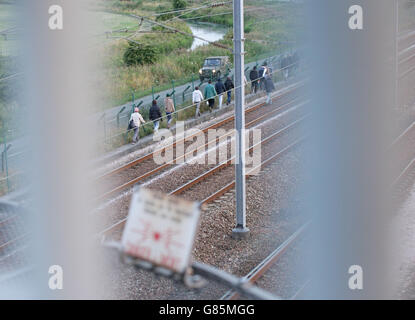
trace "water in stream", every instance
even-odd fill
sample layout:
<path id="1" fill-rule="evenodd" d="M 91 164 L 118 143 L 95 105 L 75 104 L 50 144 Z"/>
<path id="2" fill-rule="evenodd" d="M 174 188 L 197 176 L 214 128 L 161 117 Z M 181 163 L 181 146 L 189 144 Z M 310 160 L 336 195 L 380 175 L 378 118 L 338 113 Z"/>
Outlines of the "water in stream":
<path id="1" fill-rule="evenodd" d="M 228 27 L 216 24 L 210 23 L 197 23 L 191 22 L 187 23 L 191 30 L 194 35 L 198 36 L 210 41 L 217 41 L 223 38 L 228 31 Z M 199 39 L 195 38 L 190 50 L 193 50 L 200 46 L 206 45 L 208 43 Z"/>

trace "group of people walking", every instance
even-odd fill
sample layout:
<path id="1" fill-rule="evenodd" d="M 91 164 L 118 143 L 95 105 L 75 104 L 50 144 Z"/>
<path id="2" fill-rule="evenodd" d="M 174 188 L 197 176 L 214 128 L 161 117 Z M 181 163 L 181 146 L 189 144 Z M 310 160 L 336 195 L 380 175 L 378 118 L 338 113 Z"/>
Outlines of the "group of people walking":
<path id="1" fill-rule="evenodd" d="M 196 110 L 195 117 L 200 117 L 200 106 L 202 101 L 207 100 L 210 113 L 214 109 L 215 105 L 215 97 L 218 96 L 219 104 L 219 109 L 221 109 L 223 105 L 223 99 L 225 92 L 227 97 L 226 104 L 228 105 L 231 103 L 232 89 L 234 89 L 234 85 L 232 79 L 228 76 L 224 84 L 220 77 L 214 85 L 212 84 L 212 80 L 209 80 L 207 86 L 206 84 L 203 95 L 198 85 L 193 92 L 192 97 L 192 103 L 196 106 Z"/>
<path id="2" fill-rule="evenodd" d="M 234 84 L 230 76 L 228 77 L 224 83 L 221 78 L 218 78 L 214 86 L 210 79 L 204 89 L 204 94 L 197 85 L 192 94 L 192 102 L 196 107 L 195 118 L 200 117 L 201 115 L 200 108 L 203 101 L 207 101 L 209 108 L 209 112 L 212 112 L 215 106 L 215 99 L 217 95 L 219 104 L 218 108 L 221 109 L 223 105 L 223 99 L 226 92 L 226 103 L 228 106 L 231 102 L 232 96 L 232 91 L 234 88 Z M 251 93 L 257 93 L 259 89 L 265 91 L 267 95 L 266 103 L 272 103 L 271 94 L 275 89 L 275 88 L 272 78 L 272 70 L 265 61 L 262 66 L 258 69 L 254 66 L 249 75 L 251 86 Z M 128 129 L 134 131 L 133 140 L 133 144 L 137 142 L 139 138 L 139 129 L 141 125 L 145 123 L 138 107 L 136 107 L 130 117 Z M 149 120 L 153 122 L 153 129 L 155 133 L 159 130 L 160 122 L 164 120 L 160 108 L 158 105 L 156 100 L 152 100 L 152 105 L 149 110 Z M 167 128 L 170 128 L 172 119 L 172 115 L 175 111 L 175 106 L 170 94 L 167 94 L 164 102 L 167 121 Z M 243 80 L 246 84 L 246 79 Z"/>
<path id="3" fill-rule="evenodd" d="M 267 96 L 266 103 L 272 103 L 271 95 L 275 88 L 272 77 L 272 69 L 268 66 L 267 62 L 264 62 L 259 69 L 255 65 L 249 75 L 251 83 L 251 93 L 256 94 L 258 90 L 262 90 L 266 92 Z"/>
<path id="4" fill-rule="evenodd" d="M 128 129 L 134 131 L 132 143 L 134 144 L 138 141 L 139 137 L 139 131 L 140 125 L 146 123 L 139 111 L 140 111 L 138 107 L 135 107 L 133 112 L 130 117 Z M 156 100 L 152 100 L 152 105 L 149 110 L 149 118 L 153 123 L 153 131 L 156 133 L 159 129 L 160 123 L 163 119 L 160 107 L 158 105 Z M 167 128 L 170 128 L 171 123 L 172 119 L 172 115 L 175 111 L 175 106 L 170 94 L 167 94 L 165 100 L 165 109 L 167 121 Z"/>

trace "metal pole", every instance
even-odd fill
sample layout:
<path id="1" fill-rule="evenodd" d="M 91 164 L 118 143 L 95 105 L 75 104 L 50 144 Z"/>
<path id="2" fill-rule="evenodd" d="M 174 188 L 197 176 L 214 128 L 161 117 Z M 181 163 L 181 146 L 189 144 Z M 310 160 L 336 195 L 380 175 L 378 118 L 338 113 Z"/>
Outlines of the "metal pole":
<path id="1" fill-rule="evenodd" d="M 395 80 L 394 101 L 394 108 L 398 107 L 399 99 L 398 88 L 399 90 L 399 41 L 398 37 L 399 33 L 399 0 L 396 0 L 395 7 L 396 12 L 395 13 L 395 17 L 396 21 L 395 22 Z"/>
<path id="2" fill-rule="evenodd" d="M 234 19 L 233 23 L 234 27 L 234 55 L 235 77 L 235 120 L 237 153 L 236 156 L 235 178 L 236 184 L 236 226 L 232 232 L 233 237 L 240 239 L 249 236 L 249 230 L 246 226 L 246 201 L 245 168 L 245 131 L 244 98 L 244 49 L 244 25 L 243 0 L 233 0 L 233 15 Z"/>

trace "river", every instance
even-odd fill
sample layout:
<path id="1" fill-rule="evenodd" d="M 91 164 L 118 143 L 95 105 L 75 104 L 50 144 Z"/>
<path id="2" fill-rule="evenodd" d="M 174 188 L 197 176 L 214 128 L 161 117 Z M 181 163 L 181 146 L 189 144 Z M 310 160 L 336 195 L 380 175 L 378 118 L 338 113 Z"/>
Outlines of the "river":
<path id="1" fill-rule="evenodd" d="M 210 41 L 217 41 L 223 38 L 229 29 L 225 26 L 220 25 L 211 23 L 200 23 L 191 22 L 187 23 L 191 30 L 194 35 L 198 36 Z M 199 39 L 195 38 L 190 50 L 193 50 L 199 47 L 207 44 L 208 43 Z"/>

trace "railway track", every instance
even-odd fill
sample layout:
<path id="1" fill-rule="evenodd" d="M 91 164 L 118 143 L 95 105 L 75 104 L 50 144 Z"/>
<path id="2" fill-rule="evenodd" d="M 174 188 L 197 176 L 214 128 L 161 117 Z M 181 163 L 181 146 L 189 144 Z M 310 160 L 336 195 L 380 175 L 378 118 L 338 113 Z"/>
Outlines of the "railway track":
<path id="1" fill-rule="evenodd" d="M 0 220 L 0 265 L 11 265 L 16 259 L 12 257 L 17 255 L 27 239 L 27 233 L 22 234 L 6 238 L 4 230 L 21 223 L 21 217 L 17 214 L 15 214 Z M 293 245 L 296 241 L 304 232 L 306 225 L 304 225 L 285 241 L 265 259 L 247 274 L 245 278 L 249 283 L 254 283 L 265 274 L 270 267 L 275 264 L 288 248 Z M 182 194 L 223 169 L 228 168 L 231 162 L 228 159 L 226 162 L 218 165 L 211 169 L 205 174 L 199 176 L 180 187 L 172 191 L 171 194 Z M 112 171 L 107 173 L 99 178 L 100 179 L 111 177 L 118 173 L 138 165 L 152 158 L 153 153 L 151 153 Z M 408 174 L 415 171 L 415 153 L 406 157 L 406 165 L 402 167 L 399 175 L 394 182 L 395 186 Z M 209 204 L 234 188 L 235 181 L 231 181 L 207 197 L 200 200 L 203 204 Z M 284 153 L 299 144 L 304 139 L 302 138 L 290 144 L 276 153 L 269 155 L 261 164 L 261 168 L 272 162 Z M 279 107 L 275 110 L 270 110 L 247 123 L 247 127 L 252 126 L 266 118 L 271 116 L 288 107 L 294 103 L 287 101 L 284 105 Z M 415 135 L 415 121 L 394 141 L 393 146 L 398 146 L 406 139 L 412 140 Z M 114 191 L 115 189 L 110 190 L 105 196 L 112 195 L 152 175 L 162 171 L 164 168 L 159 169 L 155 168 L 153 173 L 147 172 L 147 176 L 137 181 L 131 180 L 120 189 Z M 302 120 L 298 120 L 262 140 L 261 144 L 271 141 L 275 137 L 297 125 Z M 124 219 L 104 230 L 99 233 L 100 236 L 107 236 L 124 225 L 126 219 Z M 229 124 L 234 118 L 230 117 L 221 122 L 210 126 L 208 129 L 217 128 L 226 123 Z M 234 292 L 229 291 L 222 299 L 237 299 L 238 295 Z M 264 104 L 260 104 L 247 110 L 247 114 L 260 108 Z M 293 298 L 295 298 L 308 285 L 306 283 Z M 169 147 L 174 148 L 175 144 Z"/>
<path id="2" fill-rule="evenodd" d="M 23 222 L 19 214 L 15 213 L 1 219 L 0 224 L 1 235 L 0 250 L 0 266 L 7 266 L 16 265 L 16 258 L 23 247 L 28 235 L 26 232 L 22 234 L 16 226 Z M 254 283 L 264 275 L 298 239 L 304 232 L 307 226 L 305 225 L 300 228 L 277 248 L 265 259 L 260 263 L 245 276 L 246 281 L 250 283 Z M 415 121 L 392 143 L 391 147 L 400 146 L 405 142 L 411 141 L 415 135 Z M 221 188 L 208 197 L 204 198 L 201 202 L 205 204 L 212 202 L 233 188 L 235 182 L 231 180 L 225 187 Z M 265 166 L 301 142 L 302 139 L 298 139 L 293 143 L 275 153 L 262 162 L 260 166 Z M 414 171 L 415 157 L 408 157 L 407 165 L 401 170 L 398 178 L 396 179 L 396 183 L 401 179 L 409 172 Z M 270 141 L 277 136 L 293 127 L 303 120 L 299 119 L 291 124 L 277 131 L 260 142 Z M 195 181 L 189 181 L 186 185 L 171 192 L 173 194 L 180 194 L 203 180 L 196 181 L 202 177 L 198 177 Z M 123 226 L 125 219 L 112 226 L 100 235 L 105 235 Z M 240 296 L 233 291 L 229 291 L 221 298 L 232 300 L 236 299 Z M 292 298 L 296 298 L 304 289 L 308 285 L 305 283 Z M 13 228 L 14 232 L 4 232 L 8 228 Z M 216 167 L 217 170 L 220 166 L 226 164 L 221 164 Z M 227 167 L 229 161 L 226 161 Z"/>
<path id="3" fill-rule="evenodd" d="M 216 200 L 226 193 L 233 189 L 235 185 L 232 163 L 235 157 L 232 157 L 217 165 L 169 192 L 172 195 L 181 195 L 185 198 L 195 201 L 199 201 L 202 205 L 206 205 Z M 261 163 L 247 170 L 247 179 L 251 172 L 256 172 L 267 166 L 285 153 L 299 144 L 304 138 L 297 139 L 282 148 L 275 143 L 280 135 L 285 134 L 300 124 L 306 117 L 302 117 L 285 126 L 281 129 L 273 131 L 259 142 L 249 148 L 246 152 L 250 152 L 259 145 L 266 146 L 266 148 L 262 149 L 265 160 L 262 160 Z M 98 237 L 107 237 L 118 231 L 120 231 L 125 224 L 127 217 L 124 217 L 104 229 L 98 233 Z M 275 149 L 279 150 L 276 153 Z"/>
<path id="4" fill-rule="evenodd" d="M 24 229 L 25 222 L 21 215 L 16 213 L 0 221 L 0 255 L 5 255 L 10 253 L 9 251 L 19 246 L 22 241 L 27 238 L 28 234 L 27 232 L 21 232 L 26 230 Z"/>
<path id="5" fill-rule="evenodd" d="M 24 266 L 20 259 L 21 253 L 25 250 L 29 237 L 22 214 L 18 212 L 5 216 L 0 216 L 0 273 Z M 163 172 L 173 164 L 155 166 L 152 160 L 154 155 L 159 149 L 129 163 L 104 174 L 95 180 L 103 185 L 107 179 L 114 179 L 116 186 L 104 192 L 96 200 L 105 199 L 127 189 L 133 185 Z M 301 227 L 245 276 L 245 280 L 253 284 L 264 275 L 280 258 L 304 233 L 308 224 Z M 296 102 L 290 101 L 283 101 L 283 99 L 296 98 L 296 91 L 303 86 L 299 85 L 286 91 L 275 99 L 281 99 L 283 104 L 275 109 L 270 108 L 262 103 L 254 106 L 246 110 L 247 121 L 247 129 L 264 120 L 288 108 Z M 411 32 L 400 37 L 398 42 L 399 54 L 399 77 L 403 78 L 413 71 L 415 67 L 411 66 L 415 60 L 415 32 Z M 216 176 L 220 173 L 229 172 L 229 177 L 232 173 L 230 164 L 232 159 L 225 161 L 169 192 L 176 195 L 187 193 L 197 187 L 201 187 L 203 181 Z M 409 148 L 399 165 L 399 173 L 393 182 L 393 186 L 397 186 L 409 175 L 415 173 L 415 148 Z M 205 205 L 213 202 L 234 188 L 235 182 L 234 179 L 226 181 L 207 196 L 196 199 Z M 271 163 L 283 154 L 296 146 L 303 141 L 304 137 L 293 141 L 275 153 L 267 150 L 265 159 L 259 166 L 264 167 Z M 398 149 L 401 144 L 406 145 L 413 142 L 415 137 L 415 121 L 397 139 L 392 145 Z M 299 119 L 267 136 L 260 143 L 265 145 L 275 140 L 280 135 L 292 129 L 303 120 Z M 222 128 L 227 129 L 232 128 L 234 117 L 231 116 L 204 129 L 204 134 L 210 129 Z M 126 218 L 124 218 L 99 233 L 100 236 L 109 236 L 124 225 Z M 238 294 L 229 290 L 222 298 L 227 299 L 238 299 Z M 133 175 L 136 170 L 144 173 L 123 183 L 124 175 L 129 176 Z M 162 148 L 176 148 L 177 141 L 169 146 Z M 293 298 L 297 297 L 307 284 L 307 282 L 298 292 Z M 0 277 L 0 282 L 4 281 Z"/>
<path id="6" fill-rule="evenodd" d="M 9 279 L 8 274 L 15 271 L 18 269 L 28 268 L 30 264 L 27 258 L 26 253 L 27 244 L 29 237 L 26 222 L 24 218 L 24 214 L 18 207 L 18 206 L 12 203 L 0 203 L 1 210 L 0 215 L 0 283 Z"/>
<path id="7" fill-rule="evenodd" d="M 97 178 L 96 183 L 110 185 L 111 189 L 103 192 L 96 200 L 99 201 L 114 195 L 132 186 L 166 170 L 174 165 L 174 163 L 166 163 L 158 166 L 154 161 L 154 156 L 170 149 L 174 155 L 176 146 L 181 143 L 184 143 L 183 151 L 187 146 L 193 142 L 192 140 L 198 133 L 188 135 L 184 138 L 181 137 L 176 141 L 128 163 L 104 174 Z M 302 88 L 303 83 L 301 82 L 292 86 L 287 90 L 272 99 L 278 99 L 279 103 L 278 107 L 261 103 L 255 105 L 246 110 L 247 121 L 246 128 L 249 128 L 266 119 L 289 108 L 295 102 L 298 95 L 298 90 Z M 212 143 L 208 138 L 208 132 L 212 129 L 221 129 L 228 130 L 233 128 L 233 124 L 234 116 L 232 115 L 201 130 L 205 135 L 205 143 L 203 147 L 208 148 Z M 192 152 L 189 152 L 173 159 L 177 162 L 182 161 Z M 111 179 L 111 183 L 106 182 Z M 130 176 L 134 176 L 133 180 Z"/>
<path id="8" fill-rule="evenodd" d="M 304 233 L 309 225 L 309 223 L 306 223 L 299 228 L 288 238 L 280 245 L 268 256 L 263 260 L 248 273 L 242 280 L 242 281 L 250 284 L 254 284 L 275 264 L 280 258 Z M 221 300 L 235 300 L 239 298 L 240 294 L 233 290 L 228 290 L 221 298 Z"/>
<path id="9" fill-rule="evenodd" d="M 302 226 L 293 234 L 279 246 L 274 251 L 251 270 L 242 280 L 250 284 L 254 284 L 269 271 L 271 267 L 275 265 L 286 251 L 302 236 L 311 222 L 309 222 Z M 392 185 L 395 189 L 403 179 L 409 175 L 411 176 L 411 181 L 415 181 L 415 148 L 407 148 L 413 152 L 407 153 L 400 165 L 399 172 Z M 392 143 L 388 151 L 400 152 L 397 150 L 393 150 L 396 148 L 401 149 L 404 147 L 408 147 L 408 143 L 413 146 L 415 145 L 415 121 L 405 129 Z M 235 291 L 229 290 L 220 298 L 223 300 L 236 300 L 241 296 Z M 305 291 L 306 287 L 310 284 L 310 280 L 307 280 L 296 292 L 290 299 L 296 299 Z"/>
<path id="10" fill-rule="evenodd" d="M 27 244 L 29 238 L 29 234 L 22 226 L 26 223 L 20 214 L 16 213 L 0 219 L 0 265 L 9 266 L 16 266 L 16 262 L 20 261 L 20 253 Z M 249 122 L 253 125 L 261 121 L 265 118 L 282 111 L 294 103 L 292 102 L 288 102 L 273 110 L 266 112 Z M 224 123 L 232 121 L 232 117 L 227 117 L 226 121 L 222 121 L 211 126 L 208 128 L 214 128 L 219 126 Z M 114 172 L 133 166 L 137 163 L 130 163 L 120 168 L 106 175 L 109 176 Z M 259 104 L 246 111 L 252 112 L 263 106 L 263 104 Z M 139 159 L 138 163 L 143 162 L 154 154 L 151 154 Z M 181 190 L 190 186 L 190 184 Z M 280 95 L 284 97 L 284 94 Z M 179 194 L 179 191 L 175 192 Z"/>
<path id="11" fill-rule="evenodd" d="M 398 78 L 401 79 L 405 77 L 415 70 L 415 64 L 414 66 L 415 58 L 415 31 L 410 31 L 398 37 L 398 61 Z"/>

